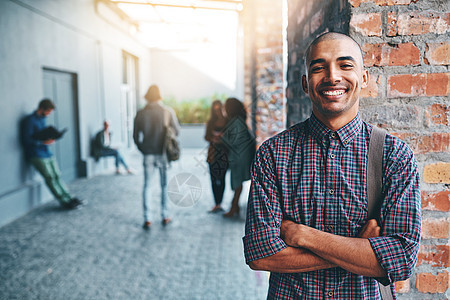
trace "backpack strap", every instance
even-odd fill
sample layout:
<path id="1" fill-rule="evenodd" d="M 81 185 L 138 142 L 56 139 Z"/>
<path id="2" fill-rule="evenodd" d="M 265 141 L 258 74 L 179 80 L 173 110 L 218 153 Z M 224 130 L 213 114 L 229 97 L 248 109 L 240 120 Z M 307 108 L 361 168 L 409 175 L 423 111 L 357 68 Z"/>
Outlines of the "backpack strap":
<path id="1" fill-rule="evenodd" d="M 381 224 L 380 219 L 382 199 L 382 189 L 383 167 L 384 145 L 386 131 L 383 130 L 375 126 L 373 126 L 372 132 L 370 137 L 367 167 L 367 195 L 368 219 L 376 219 L 379 225 Z M 378 283 L 380 290 L 381 298 L 384 300 L 393 300 L 393 297 L 390 285 L 385 286 L 379 282 Z"/>
<path id="2" fill-rule="evenodd" d="M 163 120 L 164 118 L 164 125 L 165 127 L 169 127 L 170 125 L 170 111 L 165 107 L 163 107 L 164 111 Z"/>
<path id="3" fill-rule="evenodd" d="M 166 154 L 167 146 L 167 132 L 169 127 L 170 121 L 170 117 L 168 109 L 164 106 L 162 106 L 163 108 L 163 125 L 164 135 L 163 150 L 163 154 Z"/>
<path id="4" fill-rule="evenodd" d="M 367 167 L 367 195 L 368 215 L 369 219 L 375 218 L 379 223 L 380 219 L 381 198 L 382 192 L 383 165 L 384 143 L 386 133 L 387 132 L 375 126 L 373 126 L 372 132 L 370 137 Z"/>

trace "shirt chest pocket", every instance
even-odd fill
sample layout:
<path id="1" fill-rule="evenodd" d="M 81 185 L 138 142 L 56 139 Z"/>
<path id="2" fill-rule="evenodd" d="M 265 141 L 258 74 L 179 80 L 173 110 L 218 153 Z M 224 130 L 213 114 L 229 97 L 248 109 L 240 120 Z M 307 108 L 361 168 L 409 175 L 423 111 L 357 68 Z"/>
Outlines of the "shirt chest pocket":
<path id="1" fill-rule="evenodd" d="M 341 231 L 340 235 L 349 236 L 356 236 L 360 229 L 364 223 L 367 217 L 366 203 L 364 200 L 357 197 L 342 197 L 338 203 L 337 211 L 339 212 L 337 216 L 338 218 L 337 222 L 339 227 L 341 227 Z"/>

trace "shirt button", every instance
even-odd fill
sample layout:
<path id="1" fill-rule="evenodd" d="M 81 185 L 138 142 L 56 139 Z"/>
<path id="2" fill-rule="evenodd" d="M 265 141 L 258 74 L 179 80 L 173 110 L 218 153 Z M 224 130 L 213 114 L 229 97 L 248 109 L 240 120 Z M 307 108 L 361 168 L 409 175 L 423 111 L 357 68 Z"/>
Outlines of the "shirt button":
<path id="1" fill-rule="evenodd" d="M 334 227 L 333 225 L 328 225 L 327 227 L 329 231 L 332 231 Z"/>
<path id="2" fill-rule="evenodd" d="M 330 291 L 327 293 L 328 297 L 331 297 L 335 294 L 331 291 Z"/>
<path id="3" fill-rule="evenodd" d="M 329 192 L 330 195 L 333 195 L 334 194 L 334 190 L 332 189 L 330 189 Z"/>
<path id="4" fill-rule="evenodd" d="M 336 134 L 334 133 L 335 132 L 331 133 L 331 138 L 335 139 L 336 138 Z"/>
<path id="5" fill-rule="evenodd" d="M 335 155 L 334 154 L 330 154 L 330 156 L 333 160 L 335 157 Z"/>
<path id="6" fill-rule="evenodd" d="M 347 139 L 346 141 L 345 139 L 344 144 L 347 145 L 349 141 Z"/>

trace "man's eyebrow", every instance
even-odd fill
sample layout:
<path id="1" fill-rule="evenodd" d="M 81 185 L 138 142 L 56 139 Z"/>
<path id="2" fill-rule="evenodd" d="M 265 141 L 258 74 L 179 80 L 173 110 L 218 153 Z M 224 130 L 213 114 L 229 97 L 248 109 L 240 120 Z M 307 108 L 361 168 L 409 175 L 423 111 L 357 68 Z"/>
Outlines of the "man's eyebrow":
<path id="1" fill-rule="evenodd" d="M 340 61 L 344 61 L 349 60 L 355 62 L 356 62 L 356 59 L 351 56 L 341 56 L 343 57 L 339 57 L 335 60 Z M 315 64 L 320 63 L 324 63 L 325 61 L 325 59 L 321 58 L 313 60 L 312 60 L 309 65 L 309 67 L 310 67 Z"/>
<path id="2" fill-rule="evenodd" d="M 348 60 L 356 62 L 355 58 L 354 58 L 351 56 L 345 56 L 337 58 L 337 61 L 341 61 Z"/>
<path id="3" fill-rule="evenodd" d="M 320 63 L 326 62 L 325 61 L 325 59 L 319 58 L 321 59 L 316 59 L 311 61 L 309 65 L 309 67 L 310 67 L 315 64 Z"/>

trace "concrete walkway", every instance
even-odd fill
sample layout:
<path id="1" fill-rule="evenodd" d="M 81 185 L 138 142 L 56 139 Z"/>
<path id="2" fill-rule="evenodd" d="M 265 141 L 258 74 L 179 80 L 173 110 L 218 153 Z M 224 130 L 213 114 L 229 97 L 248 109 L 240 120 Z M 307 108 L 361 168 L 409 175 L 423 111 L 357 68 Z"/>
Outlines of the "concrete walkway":
<path id="1" fill-rule="evenodd" d="M 185 149 L 179 162 L 173 164 L 168 176 L 173 222 L 165 227 L 160 223 L 158 175 L 155 179 L 155 191 L 152 203 L 153 226 L 147 231 L 142 229 L 141 189 L 143 181 L 141 157 L 137 152 L 129 156 L 130 163 L 136 171 L 137 175 L 103 175 L 88 179 L 80 179 L 70 185 L 71 192 L 90 203 L 78 210 L 70 211 L 62 210 L 54 200 L 0 229 L 0 299 L 265 299 L 268 285 L 268 273 L 251 271 L 244 262 L 242 242 L 245 220 L 245 208 L 238 219 L 228 220 L 217 214 L 211 214 L 207 212 L 214 204 L 205 159 L 206 149 Z M 224 208 L 229 207 L 233 195 L 228 185 L 224 200 Z M 245 207 L 248 191 L 248 183 L 241 198 L 241 207 Z"/>

